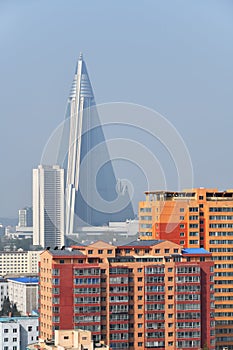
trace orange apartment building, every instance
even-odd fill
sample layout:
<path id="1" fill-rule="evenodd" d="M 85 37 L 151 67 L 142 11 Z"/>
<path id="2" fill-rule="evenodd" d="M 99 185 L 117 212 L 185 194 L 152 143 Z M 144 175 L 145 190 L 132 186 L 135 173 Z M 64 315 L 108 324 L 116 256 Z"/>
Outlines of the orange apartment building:
<path id="1" fill-rule="evenodd" d="M 211 254 L 202 248 L 192 249 L 182 249 L 180 245 L 170 241 L 158 240 L 149 240 L 145 241 L 135 241 L 122 246 L 115 246 L 99 241 L 87 246 L 79 245 L 75 247 L 58 250 L 47 249 L 41 254 L 40 265 L 40 340 L 53 340 L 55 330 L 76 329 L 82 329 L 91 331 L 95 342 L 103 341 L 113 349 L 125 349 L 136 350 L 153 349 L 162 350 L 190 349 L 199 350 L 206 344 L 210 350 L 215 350 L 214 290 L 214 264 L 211 258 Z"/>
<path id="2" fill-rule="evenodd" d="M 140 239 L 144 240 L 153 239 L 162 239 L 169 240 L 184 247 L 195 248 L 202 247 L 212 253 L 212 258 L 215 264 L 215 308 L 216 330 L 216 350 L 224 349 L 233 350 L 233 190 L 228 190 L 220 193 L 217 189 L 211 189 L 197 188 L 176 192 L 158 191 L 146 192 L 146 200 L 139 203 L 139 225 Z"/>

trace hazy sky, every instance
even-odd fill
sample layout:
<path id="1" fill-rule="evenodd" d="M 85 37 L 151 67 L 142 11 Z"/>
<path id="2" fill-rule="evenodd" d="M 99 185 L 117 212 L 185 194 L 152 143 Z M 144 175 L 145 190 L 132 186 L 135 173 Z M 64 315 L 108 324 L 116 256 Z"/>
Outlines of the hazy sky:
<path id="1" fill-rule="evenodd" d="M 144 105 L 156 110 L 167 118 L 175 126 L 182 136 L 190 152 L 194 169 L 194 186 L 216 187 L 220 189 L 233 188 L 233 138 L 232 134 L 233 126 L 233 4 L 232 0 L 173 0 L 129 1 L 27 0 L 0 0 L 0 113 L 1 121 L 0 154 L 1 170 L 0 193 L 0 216 L 16 217 L 18 208 L 31 204 L 31 178 L 32 168 L 38 166 L 44 146 L 52 131 L 63 119 L 68 95 L 77 58 L 80 51 L 84 53 L 97 102 L 125 101 Z"/>

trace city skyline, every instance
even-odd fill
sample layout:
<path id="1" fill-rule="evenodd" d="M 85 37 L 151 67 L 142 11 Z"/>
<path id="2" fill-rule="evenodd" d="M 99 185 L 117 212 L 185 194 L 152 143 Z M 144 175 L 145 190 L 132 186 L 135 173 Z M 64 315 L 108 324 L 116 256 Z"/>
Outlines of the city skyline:
<path id="1" fill-rule="evenodd" d="M 22 1 L 20 5 L 13 1 L 9 3 L 1 3 L 1 56 L 0 61 L 1 83 L 0 87 L 2 99 L 1 104 L 2 127 L 1 144 L 2 153 L 0 160 L 5 170 L 1 175 L 1 194 L 5 201 L 1 201 L 0 212 L 1 217 L 16 217 L 19 208 L 31 205 L 31 169 L 39 164 L 43 149 L 52 132 L 64 118 L 64 108 L 74 64 L 80 50 L 88 56 L 88 65 L 97 96 L 97 102 L 124 101 L 145 105 L 160 112 L 176 127 L 183 137 L 190 152 L 194 168 L 194 186 L 217 187 L 221 190 L 232 187 L 232 165 L 229 161 L 232 147 L 231 134 L 232 125 L 231 110 L 231 92 L 233 73 L 232 66 L 233 50 L 230 44 L 233 31 L 232 16 L 232 4 L 228 1 L 209 1 L 205 2 L 197 1 L 188 4 L 184 1 L 148 1 L 146 6 L 134 2 L 111 4 L 105 2 L 93 5 L 73 2 L 68 3 L 43 2 L 39 4 Z M 86 26 L 87 18 L 94 26 Z M 77 22 L 76 13 L 82 14 Z M 169 189 L 176 190 L 172 183 Z"/>

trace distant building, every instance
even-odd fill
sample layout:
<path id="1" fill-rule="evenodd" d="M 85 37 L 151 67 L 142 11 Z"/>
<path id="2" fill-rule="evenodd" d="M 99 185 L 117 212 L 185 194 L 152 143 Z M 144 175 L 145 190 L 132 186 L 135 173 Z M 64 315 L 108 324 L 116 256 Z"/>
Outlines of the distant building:
<path id="1" fill-rule="evenodd" d="M 28 344 L 33 343 L 38 340 L 38 317 L 0 317 L 0 349 L 5 350 L 26 350 Z"/>
<path id="2" fill-rule="evenodd" d="M 41 254 L 40 269 L 40 339 L 54 339 L 55 330 L 82 329 L 91 331 L 95 342 L 102 340 L 113 349 L 128 349 L 132 350 L 157 349 L 189 349 L 198 350 L 206 344 L 210 350 L 215 350 L 214 286 L 214 264 L 211 253 L 202 248 L 182 250 L 181 246 L 172 242 L 161 240 L 141 241 L 137 240 L 120 246 L 115 246 L 99 241 L 87 246 L 81 245 L 75 247 L 71 250 L 46 250 Z"/>
<path id="3" fill-rule="evenodd" d="M 52 247 L 58 246 L 60 247 L 64 245 L 64 169 L 62 169 L 58 166 L 45 166 L 39 165 L 37 169 L 33 169 L 33 244 L 45 247 L 49 246 Z"/>
<path id="4" fill-rule="evenodd" d="M 102 127 L 96 106 L 94 96 L 86 65 L 81 54 L 78 60 L 67 105 L 66 119 L 69 123 L 69 129 L 63 140 L 61 147 L 64 153 L 60 160 L 61 165 L 66 169 L 66 234 L 72 234 L 77 232 L 77 227 L 86 226 L 101 226 L 111 221 L 124 221 L 135 217 L 127 186 L 125 186 L 119 181 L 117 181 L 110 156 Z M 102 208 L 100 207 L 101 197 L 107 204 Z M 104 159 L 104 165 L 97 174 L 98 167 Z M 101 144 L 101 151 L 95 153 L 95 148 Z M 85 164 L 85 156 L 88 160 Z M 117 197 L 117 205 L 115 201 Z"/>
<path id="5" fill-rule="evenodd" d="M 96 344 L 92 341 L 91 332 L 86 330 L 77 329 L 75 330 L 55 330 L 55 337 L 54 341 L 39 341 L 38 343 L 27 346 L 27 350 L 39 349 L 42 350 L 80 350 L 93 350 L 104 349 L 108 350 L 110 348 L 102 342 Z"/>
<path id="6" fill-rule="evenodd" d="M 0 309 L 2 308 L 4 299 L 5 298 L 8 296 L 8 283 L 7 279 L 0 277 Z"/>
<path id="7" fill-rule="evenodd" d="M 5 226 L 4 225 L 0 223 L 0 236 L 3 236 L 5 233 Z"/>
<path id="8" fill-rule="evenodd" d="M 38 264 L 40 256 L 41 251 L 27 251 L 20 250 L 16 251 L 0 251 L 0 276 L 20 274 L 37 274 L 38 272 Z"/>
<path id="9" fill-rule="evenodd" d="M 29 315 L 31 314 L 33 310 L 38 310 L 38 278 L 36 277 L 21 277 L 17 278 L 8 278 L 8 288 L 9 300 L 14 304 L 16 304 L 18 311 L 23 315 Z"/>
<path id="10" fill-rule="evenodd" d="M 33 225 L 33 219 L 32 208 L 30 207 L 26 207 L 24 208 L 19 210 L 19 217 L 18 226 L 21 227 L 32 227 Z"/>

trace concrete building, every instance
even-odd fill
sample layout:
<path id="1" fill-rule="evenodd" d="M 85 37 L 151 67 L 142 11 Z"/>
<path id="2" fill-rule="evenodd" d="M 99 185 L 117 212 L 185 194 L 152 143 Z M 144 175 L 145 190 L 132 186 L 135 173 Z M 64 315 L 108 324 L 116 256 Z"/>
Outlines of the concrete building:
<path id="1" fill-rule="evenodd" d="M 32 208 L 30 207 L 26 207 L 24 208 L 19 210 L 18 216 L 19 216 L 18 226 L 21 227 L 32 227 L 33 225 L 33 219 Z"/>
<path id="2" fill-rule="evenodd" d="M 0 317 L 0 349 L 5 350 L 26 350 L 28 344 L 33 343 L 38 340 L 38 317 Z"/>
<path id="3" fill-rule="evenodd" d="M 64 169 L 61 169 L 58 165 L 50 166 L 45 166 L 39 165 L 37 169 L 33 169 L 33 244 L 45 247 L 49 246 L 53 247 L 58 246 L 60 247 L 64 245 Z"/>
<path id="4" fill-rule="evenodd" d="M 16 304 L 18 311 L 23 315 L 29 315 L 31 314 L 33 310 L 38 310 L 38 278 L 36 277 L 21 277 L 17 278 L 8 278 L 8 290 L 9 298 L 11 302 Z"/>
<path id="5" fill-rule="evenodd" d="M 216 350 L 221 350 L 225 347 L 229 350 L 233 350 L 233 283 L 232 279 L 233 273 L 233 190 L 219 191 L 216 189 L 195 188 L 178 192 L 156 191 L 150 192 L 146 192 L 146 201 L 139 203 L 139 226 L 140 236 L 142 240 L 153 239 L 167 239 L 172 241 L 185 247 L 197 248 L 202 247 L 211 252 L 215 265 L 215 307 L 216 329 Z"/>
<path id="6" fill-rule="evenodd" d="M 101 123 L 98 115 L 93 92 L 86 65 L 81 54 L 78 60 L 68 101 L 66 117 L 68 122 L 66 136 L 63 137 L 61 148 L 63 151 L 59 164 L 66 169 L 66 234 L 75 234 L 80 226 L 100 226 L 108 224 L 109 221 L 124 221 L 128 219 L 134 219 L 134 214 L 127 187 L 117 182 L 107 146 Z M 104 208 L 100 208 L 101 198 L 107 202 Z M 104 165 L 100 170 L 100 176 L 97 176 L 98 165 L 102 165 L 104 160 Z M 101 144 L 101 151 L 95 153 L 95 147 Z M 85 161 L 88 155 L 88 162 Z"/>
<path id="7" fill-rule="evenodd" d="M 214 293 L 214 287 L 213 274 L 214 264 L 211 259 L 211 253 L 203 249 L 188 249 L 182 250 L 181 246 L 169 241 L 157 240 L 150 241 L 135 241 L 122 246 L 115 246 L 99 241 L 87 246 L 79 245 L 70 250 L 46 250 L 41 254 L 40 271 L 40 339 L 54 339 L 54 330 L 78 329 L 91 330 L 94 342 L 102 340 L 113 349 L 135 349 L 139 350 L 152 348 L 169 350 L 180 349 L 191 349 L 199 350 L 206 343 L 211 350 L 215 350 Z"/>
<path id="8" fill-rule="evenodd" d="M 26 251 L 21 250 L 17 251 L 0 251 L 0 275 L 3 276 L 7 275 L 24 274 L 37 274 L 38 272 L 38 264 L 40 256 L 41 251 Z"/>
<path id="9" fill-rule="evenodd" d="M 55 337 L 54 341 L 44 341 L 40 340 L 38 343 L 27 346 L 27 350 L 37 349 L 42 350 L 93 350 L 104 349 L 108 350 L 110 348 L 101 342 L 96 344 L 95 345 L 92 339 L 91 332 L 86 330 L 77 329 L 75 330 L 55 330 Z"/>
<path id="10" fill-rule="evenodd" d="M 0 309 L 2 308 L 4 299 L 5 298 L 8 296 L 8 284 L 7 279 L 0 277 Z"/>

